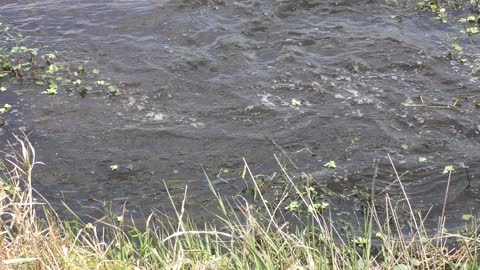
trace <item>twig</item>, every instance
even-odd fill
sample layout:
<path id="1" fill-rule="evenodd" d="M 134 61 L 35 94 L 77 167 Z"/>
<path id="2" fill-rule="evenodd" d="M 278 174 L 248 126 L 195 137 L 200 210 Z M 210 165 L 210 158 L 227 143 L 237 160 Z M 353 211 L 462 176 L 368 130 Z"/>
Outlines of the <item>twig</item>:
<path id="1" fill-rule="evenodd" d="M 409 208 L 410 213 L 412 218 L 415 225 L 415 227 L 419 232 L 419 227 L 416 220 L 414 213 L 407 194 L 402 183 L 397 171 L 392 160 L 390 156 L 390 154 L 387 154 L 388 157 L 396 176 L 397 180 L 399 183 L 406 201 Z"/>
<path id="2" fill-rule="evenodd" d="M 468 167 L 465 167 L 466 175 L 467 179 L 467 183 L 468 183 L 466 188 L 464 189 L 469 189 L 471 185 L 471 180 L 469 176 Z"/>
<path id="3" fill-rule="evenodd" d="M 402 106 L 407 107 L 422 107 L 427 108 L 444 109 L 451 109 L 457 106 L 445 105 L 433 105 L 425 104 L 405 103 L 401 103 Z"/>

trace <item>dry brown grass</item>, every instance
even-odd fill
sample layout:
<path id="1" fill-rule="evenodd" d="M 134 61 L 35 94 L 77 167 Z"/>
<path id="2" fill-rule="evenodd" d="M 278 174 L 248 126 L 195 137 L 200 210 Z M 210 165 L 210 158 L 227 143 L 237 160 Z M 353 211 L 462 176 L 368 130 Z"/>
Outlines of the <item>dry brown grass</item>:
<path id="1" fill-rule="evenodd" d="M 211 185 L 212 195 L 217 199 L 219 212 L 216 224 L 208 224 L 203 228 L 198 228 L 185 211 L 185 200 L 178 206 L 171 200 L 176 213 L 166 221 L 159 214 L 151 214 L 146 221 L 146 229 L 140 230 L 130 221 L 110 215 L 94 223 L 85 224 L 80 221 L 62 221 L 48 204 L 32 186 L 32 171 L 37 164 L 34 149 L 26 137 L 20 137 L 11 148 L 1 163 L 2 173 L 0 187 L 0 269 L 7 269 L 399 269 L 478 269 L 478 229 L 474 218 L 463 234 L 443 232 L 445 216 L 440 217 L 439 232 L 433 235 L 427 233 L 422 218 L 410 204 L 408 196 L 404 192 L 403 205 L 407 205 L 410 215 L 406 217 L 399 213 L 399 204 L 386 195 L 382 215 L 378 213 L 373 199 L 365 219 L 364 230 L 349 238 L 337 230 L 327 212 L 305 211 L 303 215 L 309 215 L 310 222 L 294 229 L 283 219 L 284 197 L 273 206 L 266 202 L 262 193 L 258 192 L 260 206 L 254 207 L 241 197 L 226 201 Z M 284 192 L 294 192 L 305 209 L 313 205 L 314 200 L 294 183 L 281 164 L 280 170 L 291 189 Z M 260 190 L 246 161 L 244 176 L 250 175 L 253 188 Z M 447 241 L 457 241 L 456 248 L 449 248 Z M 402 182 L 397 173 L 397 181 L 403 190 Z M 404 234 L 406 224 L 410 233 Z M 185 199 L 189 192 L 185 187 Z M 392 161 L 392 169 L 396 173 L 395 167 Z M 364 239 L 359 245 L 358 239 Z"/>

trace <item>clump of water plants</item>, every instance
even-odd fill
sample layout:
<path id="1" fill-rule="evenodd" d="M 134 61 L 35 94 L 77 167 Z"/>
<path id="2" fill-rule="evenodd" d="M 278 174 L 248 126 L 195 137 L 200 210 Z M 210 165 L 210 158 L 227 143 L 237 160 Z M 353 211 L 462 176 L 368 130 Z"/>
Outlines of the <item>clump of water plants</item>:
<path id="1" fill-rule="evenodd" d="M 412 0 L 396 1 L 386 0 L 388 3 L 399 7 L 399 15 L 393 17 L 400 21 L 404 16 L 411 16 L 426 15 L 425 18 L 430 21 L 433 27 L 439 24 L 448 24 L 445 43 L 448 44 L 449 49 L 445 51 L 445 55 L 446 59 L 457 63 L 464 67 L 469 76 L 480 76 L 480 48 L 474 44 L 479 41 L 480 33 L 480 0 L 447 0 L 443 1 L 437 0 Z M 433 104 L 425 101 L 421 98 L 419 103 L 402 103 L 401 106 L 459 110 L 463 107 L 463 111 L 471 112 L 478 107 L 478 103 L 476 99 L 478 95 L 468 95 L 454 97 L 451 104 Z M 453 31 L 450 29 L 458 29 Z"/>
<path id="2" fill-rule="evenodd" d="M 48 51 L 48 46 L 44 46 L 40 48 L 31 48 L 24 44 L 23 33 L 13 31 L 4 23 L 0 21 L 0 91 L 6 91 L 6 82 L 13 79 L 30 82 L 42 90 L 43 93 L 52 96 L 59 94 L 66 91 L 76 91 L 80 96 L 84 97 L 91 92 L 99 93 L 103 92 L 109 95 L 118 95 L 118 87 L 111 82 L 101 79 L 100 73 L 97 68 L 92 68 L 81 65 L 76 66 L 64 61 L 60 61 L 57 52 Z M 95 83 L 101 81 L 101 84 Z"/>
<path id="3" fill-rule="evenodd" d="M 403 13 L 397 17 L 409 16 L 414 15 L 419 13 L 424 14 L 431 14 L 430 18 L 435 22 L 439 22 L 445 24 L 449 24 L 458 26 L 458 35 L 449 38 L 452 45 L 451 49 L 447 54 L 450 59 L 458 59 L 462 64 L 471 65 L 473 59 L 468 59 L 468 56 L 476 56 L 475 52 L 468 53 L 464 53 L 464 48 L 458 43 L 463 42 L 471 42 L 471 39 L 480 33 L 480 1 L 476 0 L 448 0 L 444 1 L 434 0 L 430 1 L 420 0 L 414 1 L 409 0 L 405 1 L 387 1 L 405 9 L 409 12 Z"/>

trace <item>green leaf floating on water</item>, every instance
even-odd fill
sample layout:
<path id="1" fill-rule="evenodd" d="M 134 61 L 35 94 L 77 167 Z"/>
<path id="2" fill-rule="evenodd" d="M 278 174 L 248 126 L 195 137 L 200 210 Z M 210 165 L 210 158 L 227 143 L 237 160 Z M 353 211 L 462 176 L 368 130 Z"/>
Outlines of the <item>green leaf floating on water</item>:
<path id="1" fill-rule="evenodd" d="M 473 217 L 473 215 L 469 214 L 463 214 L 462 217 L 463 220 L 467 221 L 472 219 Z"/>
<path id="2" fill-rule="evenodd" d="M 0 78 L 3 78 L 9 75 L 9 72 L 0 72 Z"/>
<path id="3" fill-rule="evenodd" d="M 95 229 L 95 226 L 91 223 L 87 223 L 85 227 L 88 229 L 93 230 Z"/>
<path id="4" fill-rule="evenodd" d="M 103 80 L 99 80 L 95 83 L 100 86 L 106 85 L 104 84 L 107 83 Z"/>
<path id="5" fill-rule="evenodd" d="M 320 212 L 326 209 L 329 205 L 329 203 L 325 202 L 321 202 L 323 203 L 314 203 L 313 205 L 309 205 L 308 207 L 308 211 L 311 212 L 320 211 Z"/>
<path id="6" fill-rule="evenodd" d="M 48 69 L 47 73 L 52 74 L 56 74 L 54 73 L 58 72 L 59 69 L 55 64 L 51 64 Z"/>
<path id="7" fill-rule="evenodd" d="M 457 44 L 453 44 L 452 46 L 454 50 L 459 51 L 459 52 L 463 51 L 463 47 L 461 47 L 461 46 Z"/>
<path id="8" fill-rule="evenodd" d="M 12 107 L 13 106 L 9 104 L 5 104 L 3 108 L 5 108 L 7 111 L 11 109 Z"/>
<path id="9" fill-rule="evenodd" d="M 324 163 L 324 167 L 331 168 L 336 168 L 336 164 L 335 161 L 332 160 L 330 161 L 325 164 Z"/>
<path id="10" fill-rule="evenodd" d="M 419 157 L 419 161 L 420 163 L 424 163 L 427 162 L 427 158 L 425 157 Z"/>
<path id="11" fill-rule="evenodd" d="M 110 168 L 113 172 L 114 171 L 118 169 L 120 167 L 117 165 L 111 165 Z"/>
<path id="12" fill-rule="evenodd" d="M 45 92 L 49 95 L 56 95 L 57 93 L 58 86 L 54 83 L 56 82 L 51 81 L 50 80 L 49 85 L 48 89 Z"/>
<path id="13" fill-rule="evenodd" d="M 76 86 L 78 86 L 83 82 L 79 79 L 77 79 L 77 80 L 72 83 Z"/>
<path id="14" fill-rule="evenodd" d="M 92 71 L 92 73 L 96 74 L 100 74 L 99 73 L 98 69 L 94 68 Z"/>
<path id="15" fill-rule="evenodd" d="M 406 144 L 401 144 L 401 148 L 404 150 L 408 150 L 409 146 Z"/>
<path id="16" fill-rule="evenodd" d="M 118 88 L 114 85 L 110 85 L 108 88 L 109 92 L 112 94 L 116 94 L 118 92 Z"/>
<path id="17" fill-rule="evenodd" d="M 469 16 L 465 19 L 469 22 L 474 22 L 478 19 L 474 16 L 472 14 L 471 16 Z"/>
<path id="18" fill-rule="evenodd" d="M 289 205 L 284 208 L 284 209 L 288 211 L 295 212 L 299 210 L 300 208 L 300 203 L 297 201 L 292 201 Z"/>
<path id="19" fill-rule="evenodd" d="M 444 174 L 450 173 L 454 171 L 454 169 L 452 165 L 447 165 L 449 166 L 445 166 L 443 173 Z"/>
<path id="20" fill-rule="evenodd" d="M 301 100 L 293 98 L 291 101 L 291 105 L 294 106 L 300 106 L 302 105 Z"/>
<path id="21" fill-rule="evenodd" d="M 42 56 L 42 59 L 49 59 L 51 60 L 56 58 L 56 55 L 51 53 L 47 54 L 46 54 Z"/>
<path id="22" fill-rule="evenodd" d="M 0 92 L 3 92 L 7 90 L 7 88 L 5 87 L 0 87 Z"/>
<path id="23" fill-rule="evenodd" d="M 473 27 L 470 27 L 465 30 L 466 33 L 470 35 L 478 34 L 480 31 L 479 27 L 475 27 L 477 26 Z"/>
<path id="24" fill-rule="evenodd" d="M 354 239 L 351 241 L 355 244 L 359 246 L 363 246 L 367 244 L 368 242 L 368 240 L 364 237 L 358 237 Z"/>

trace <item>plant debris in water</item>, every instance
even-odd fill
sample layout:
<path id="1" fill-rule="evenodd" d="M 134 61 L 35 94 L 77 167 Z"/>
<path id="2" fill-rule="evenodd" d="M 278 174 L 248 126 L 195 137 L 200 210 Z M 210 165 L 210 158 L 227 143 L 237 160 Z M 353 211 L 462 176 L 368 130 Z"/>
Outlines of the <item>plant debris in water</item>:
<path id="1" fill-rule="evenodd" d="M 12 31 L 10 27 L 0 21 L 0 92 L 6 92 L 8 89 L 6 85 L 15 80 L 25 83 L 32 83 L 42 90 L 41 92 L 49 96 L 55 96 L 61 93 L 76 91 L 81 98 L 86 97 L 88 93 L 99 93 L 103 92 L 113 96 L 119 93 L 117 86 L 112 83 L 100 78 L 100 74 L 97 68 L 88 68 L 82 65 L 75 67 L 68 63 L 59 61 L 56 53 L 46 51 L 48 47 L 35 48 L 27 47 L 24 43 L 24 38 L 22 33 Z M 5 114 L 10 108 L 4 107 L 0 109 L 0 114 Z M 6 124 L 5 120 L 2 117 L 0 123 L 2 126 Z"/>
<path id="2" fill-rule="evenodd" d="M 455 61 L 471 69 L 470 75 L 480 75 L 480 51 L 478 46 L 467 46 L 470 48 L 466 51 L 463 45 L 468 45 L 474 41 L 473 39 L 478 40 L 477 36 L 480 32 L 480 0 L 451 0 L 441 1 L 437 0 L 429 1 L 414 1 L 408 0 L 406 1 L 386 1 L 400 7 L 407 9 L 409 14 L 404 14 L 397 16 L 399 17 L 418 14 L 419 11 L 422 14 L 430 14 L 432 19 L 432 23 L 436 23 L 447 24 L 459 29 L 457 35 L 453 36 L 448 36 L 448 41 L 451 45 L 451 49 L 445 54 L 448 59 Z"/>

